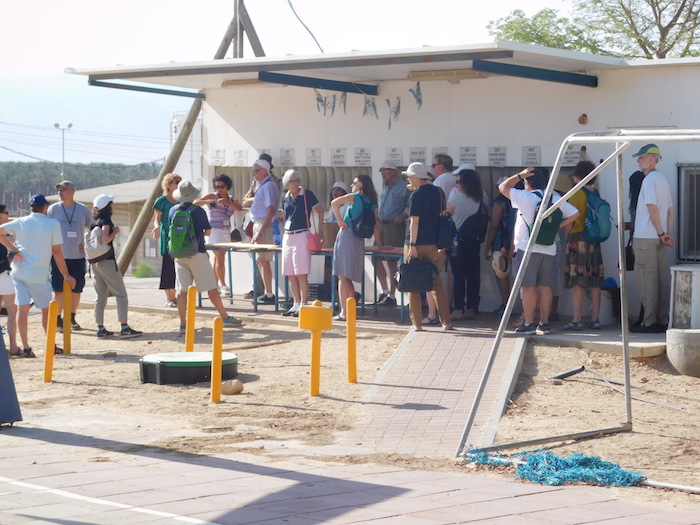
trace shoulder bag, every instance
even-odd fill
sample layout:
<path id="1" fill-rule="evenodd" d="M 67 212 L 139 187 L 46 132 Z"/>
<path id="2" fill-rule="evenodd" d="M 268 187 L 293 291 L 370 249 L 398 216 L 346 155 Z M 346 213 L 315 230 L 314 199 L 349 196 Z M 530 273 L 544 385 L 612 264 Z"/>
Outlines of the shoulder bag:
<path id="1" fill-rule="evenodd" d="M 309 216 L 311 212 L 308 208 L 307 203 L 306 196 L 306 192 L 304 189 L 304 211 L 306 219 L 308 232 L 307 244 L 308 248 L 311 252 L 320 251 L 322 250 L 322 244 L 320 236 L 316 233 L 311 232 L 310 218 Z"/>
<path id="2" fill-rule="evenodd" d="M 443 190 L 438 187 L 441 201 L 441 211 L 439 216 L 438 229 L 437 242 L 436 242 L 438 249 L 445 249 L 452 245 L 455 236 L 457 232 L 455 225 L 450 216 L 446 211 L 446 205 L 445 196 Z"/>

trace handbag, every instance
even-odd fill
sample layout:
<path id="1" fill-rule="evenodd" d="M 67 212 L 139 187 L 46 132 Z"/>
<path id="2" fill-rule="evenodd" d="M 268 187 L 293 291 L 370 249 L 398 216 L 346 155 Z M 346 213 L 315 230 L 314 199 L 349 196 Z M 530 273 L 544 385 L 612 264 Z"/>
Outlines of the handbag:
<path id="1" fill-rule="evenodd" d="M 230 241 L 233 242 L 242 242 L 242 238 L 240 230 L 237 228 L 235 220 L 235 214 L 234 212 L 233 219 L 233 228 L 230 232 Z"/>
<path id="2" fill-rule="evenodd" d="M 431 262 L 416 258 L 412 258 L 405 263 L 401 264 L 394 277 L 397 288 L 400 292 L 407 292 L 420 293 L 432 291 L 434 275 L 438 271 Z"/>
<path id="3" fill-rule="evenodd" d="M 631 234 L 625 249 L 625 265 L 626 271 L 633 271 L 634 269 L 635 256 L 632 244 L 632 236 Z"/>
<path id="4" fill-rule="evenodd" d="M 438 221 L 438 232 L 436 246 L 437 244 L 438 249 L 445 249 L 451 246 L 454 238 L 457 232 L 456 227 L 450 215 L 446 213 L 446 208 L 445 195 L 441 188 L 438 188 L 440 193 L 441 203 L 441 212 Z"/>
<path id="5" fill-rule="evenodd" d="M 248 237 L 252 239 L 253 235 L 254 223 L 250 217 L 251 216 L 247 215 L 248 221 L 244 228 L 244 232 Z"/>
<path id="6" fill-rule="evenodd" d="M 318 251 L 322 251 L 322 243 L 320 235 L 311 232 L 311 228 L 309 216 L 309 212 L 307 204 L 306 196 L 306 192 L 304 190 L 304 209 L 307 225 L 308 232 L 307 243 L 308 248 L 311 252 Z"/>

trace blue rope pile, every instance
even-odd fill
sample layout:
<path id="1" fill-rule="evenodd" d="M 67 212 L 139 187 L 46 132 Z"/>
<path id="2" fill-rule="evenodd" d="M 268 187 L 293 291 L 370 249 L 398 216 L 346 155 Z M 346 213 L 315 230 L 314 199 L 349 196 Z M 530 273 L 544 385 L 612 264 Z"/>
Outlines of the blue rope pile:
<path id="1" fill-rule="evenodd" d="M 516 465 L 516 476 L 534 483 L 556 486 L 568 483 L 585 483 L 604 486 L 628 486 L 637 485 L 646 479 L 644 475 L 622 469 L 619 465 L 604 461 L 597 457 L 586 456 L 580 453 L 571 454 L 568 458 L 562 458 L 548 451 L 522 452 L 516 455 L 523 463 Z M 487 453 L 475 451 L 471 451 L 467 456 L 470 461 L 480 464 L 502 465 L 511 463 L 510 460 L 497 456 L 492 456 Z"/>

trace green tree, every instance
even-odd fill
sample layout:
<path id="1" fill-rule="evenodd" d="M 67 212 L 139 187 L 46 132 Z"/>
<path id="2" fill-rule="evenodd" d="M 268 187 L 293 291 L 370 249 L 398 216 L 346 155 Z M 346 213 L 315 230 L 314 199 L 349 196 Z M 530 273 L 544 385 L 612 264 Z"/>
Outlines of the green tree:
<path id="1" fill-rule="evenodd" d="M 572 19 L 558 16 L 558 11 L 544 8 L 530 19 L 520 10 L 513 11 L 509 16 L 490 22 L 487 27 L 491 35 L 498 39 L 509 40 L 558 48 L 626 58 L 662 58 L 696 56 L 700 55 L 700 0 L 573 0 L 572 4 L 575 15 Z"/>

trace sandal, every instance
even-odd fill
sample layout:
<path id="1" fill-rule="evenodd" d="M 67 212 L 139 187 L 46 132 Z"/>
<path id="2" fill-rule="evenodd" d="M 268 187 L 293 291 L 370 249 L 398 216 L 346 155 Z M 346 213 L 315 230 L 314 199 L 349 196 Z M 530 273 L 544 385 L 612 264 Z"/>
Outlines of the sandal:
<path id="1" fill-rule="evenodd" d="M 339 314 L 335 316 L 334 315 L 333 319 L 339 321 L 346 321 L 346 318 L 344 317 Z"/>
<path id="2" fill-rule="evenodd" d="M 22 353 L 21 357 L 24 358 L 35 358 L 36 356 L 33 352 L 31 348 L 27 348 L 22 350 Z"/>
<path id="3" fill-rule="evenodd" d="M 436 325 L 440 324 L 439 320 L 437 318 L 433 319 L 428 316 L 425 316 L 427 317 L 423 319 L 422 322 L 423 325 Z"/>
<path id="4" fill-rule="evenodd" d="M 22 355 L 22 349 L 18 348 L 13 352 L 12 351 L 8 351 L 8 355 L 11 357 L 21 357 Z"/>
<path id="5" fill-rule="evenodd" d="M 580 321 L 574 321 L 572 320 L 567 323 L 559 328 L 559 330 L 570 331 L 581 331 L 582 329 L 582 322 Z"/>
<path id="6" fill-rule="evenodd" d="M 447 325 L 443 325 L 443 331 L 447 332 L 448 331 L 454 331 L 455 329 L 453 325 L 451 324 L 445 324 Z"/>
<path id="7" fill-rule="evenodd" d="M 595 320 L 590 320 L 586 322 L 586 327 L 592 329 L 600 330 L 601 329 L 601 325 L 600 321 L 597 319 Z"/>

